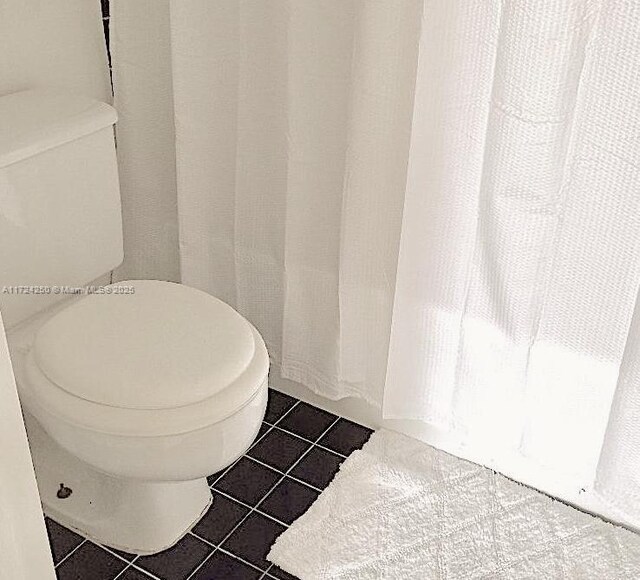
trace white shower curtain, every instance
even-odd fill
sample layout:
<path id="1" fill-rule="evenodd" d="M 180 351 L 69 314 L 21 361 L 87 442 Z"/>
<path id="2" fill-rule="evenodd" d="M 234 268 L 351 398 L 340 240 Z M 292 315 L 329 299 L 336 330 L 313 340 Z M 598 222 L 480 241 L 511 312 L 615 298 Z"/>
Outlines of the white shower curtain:
<path id="1" fill-rule="evenodd" d="M 429 5 L 423 23 L 391 345 L 384 408 L 389 416 L 418 418 L 457 434 L 458 439 L 493 450 L 519 449 L 521 454 L 585 480 L 594 476 L 640 280 L 640 42 L 640 2 L 618 2 L 557 1 L 447 2 Z"/>
<path id="2" fill-rule="evenodd" d="M 312 1 L 262 1 L 218 2 L 212 10 L 210 0 L 171 1 L 170 6 L 181 270 L 183 282 L 202 288 L 234 305 L 258 327 L 282 376 L 297 381 L 330 398 L 358 395 L 379 406 L 384 381 L 410 127 L 420 4 L 413 0 L 376 2 Z"/>
<path id="3" fill-rule="evenodd" d="M 112 46 L 116 106 L 124 112 L 118 135 L 123 173 L 142 183 L 155 166 L 132 145 L 145 139 L 173 180 L 162 204 L 177 204 L 181 281 L 207 290 L 235 306 L 259 328 L 268 345 L 276 372 L 330 398 L 357 396 L 380 408 L 387 419 L 419 420 L 479 461 L 511 473 L 511 461 L 545 469 L 571 486 L 591 491 L 599 462 L 597 491 L 620 509 L 621 486 L 629 497 L 640 498 L 640 439 L 633 427 L 639 397 L 637 340 L 627 340 L 640 279 L 640 2 L 618 0 L 237 0 L 114 0 L 112 12 Z M 125 202 L 125 227 L 134 232 L 152 231 L 144 212 L 150 201 Z M 149 26 L 147 9 L 155 12 L 157 38 L 140 36 Z M 151 76 L 163 89 L 141 94 L 141 79 Z M 620 511 L 640 526 L 640 506 Z M 159 43 L 169 58 L 159 58 L 153 46 Z M 171 212 L 161 226 L 171 231 Z"/>

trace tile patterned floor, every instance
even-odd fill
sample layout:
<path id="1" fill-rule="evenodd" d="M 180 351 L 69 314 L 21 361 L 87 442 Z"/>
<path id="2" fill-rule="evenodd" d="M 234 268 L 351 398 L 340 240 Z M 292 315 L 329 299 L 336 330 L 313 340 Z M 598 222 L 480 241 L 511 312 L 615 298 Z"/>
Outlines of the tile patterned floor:
<path id="1" fill-rule="evenodd" d="M 201 521 L 176 545 L 167 551 L 151 556 L 137 556 L 96 545 L 47 518 L 47 523 L 58 580 L 254 580 L 267 579 L 288 580 L 295 578 L 267 562 L 265 557 L 277 536 L 309 507 L 331 480 L 346 456 L 363 445 L 371 434 L 369 429 L 275 391 L 271 391 L 264 423 L 255 442 L 245 455 L 227 469 L 208 478 L 214 497 L 213 505 Z"/>

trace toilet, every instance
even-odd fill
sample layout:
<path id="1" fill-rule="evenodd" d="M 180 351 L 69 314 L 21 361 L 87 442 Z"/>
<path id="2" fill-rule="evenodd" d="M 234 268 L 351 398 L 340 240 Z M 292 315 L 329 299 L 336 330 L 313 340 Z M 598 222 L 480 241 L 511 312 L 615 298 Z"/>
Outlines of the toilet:
<path id="1" fill-rule="evenodd" d="M 117 115 L 110 105 L 75 95 L 46 90 L 27 90 L 0 98 L 0 302 L 44 512 L 52 518 L 98 543 L 137 554 L 152 554 L 174 545 L 206 512 L 213 501 L 206 477 L 226 468 L 245 452 L 256 437 L 266 409 L 269 360 L 264 342 L 254 327 L 231 307 L 205 292 L 176 283 L 152 280 L 132 280 L 109 284 L 103 280 L 123 259 L 120 197 L 113 130 Z"/>

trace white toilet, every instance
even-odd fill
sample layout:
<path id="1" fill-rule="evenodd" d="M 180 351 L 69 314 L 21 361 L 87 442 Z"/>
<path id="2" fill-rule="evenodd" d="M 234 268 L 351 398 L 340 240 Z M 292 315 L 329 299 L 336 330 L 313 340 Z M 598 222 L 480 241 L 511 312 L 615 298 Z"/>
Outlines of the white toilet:
<path id="1" fill-rule="evenodd" d="M 223 469 L 246 451 L 258 432 L 267 402 L 268 355 L 263 341 L 253 326 L 230 307 L 204 292 L 175 283 L 145 280 L 94 287 L 95 293 L 73 293 L 108 272 L 122 261 L 121 211 L 113 132 L 116 114 L 110 106 L 86 98 L 32 89 L 0 98 L 0 300 L 39 487 L 46 514 L 100 543 L 134 553 L 149 554 L 168 548 L 183 536 L 207 510 L 212 500 L 205 476 Z"/>

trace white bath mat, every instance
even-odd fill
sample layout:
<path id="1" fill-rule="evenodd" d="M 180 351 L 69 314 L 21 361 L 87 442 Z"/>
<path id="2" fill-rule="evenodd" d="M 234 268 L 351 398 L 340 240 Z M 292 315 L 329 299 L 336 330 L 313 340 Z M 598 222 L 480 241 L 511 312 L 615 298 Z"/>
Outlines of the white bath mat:
<path id="1" fill-rule="evenodd" d="M 483 578 L 492 579 L 594 579 L 603 580 L 640 578 L 640 536 L 579 511 L 480 466 L 457 458 L 399 434 L 383 430 L 375 433 L 361 451 L 356 451 L 346 460 L 337 476 L 308 511 L 280 536 L 267 558 L 283 569 L 305 580 L 364 579 L 382 580 Z"/>

